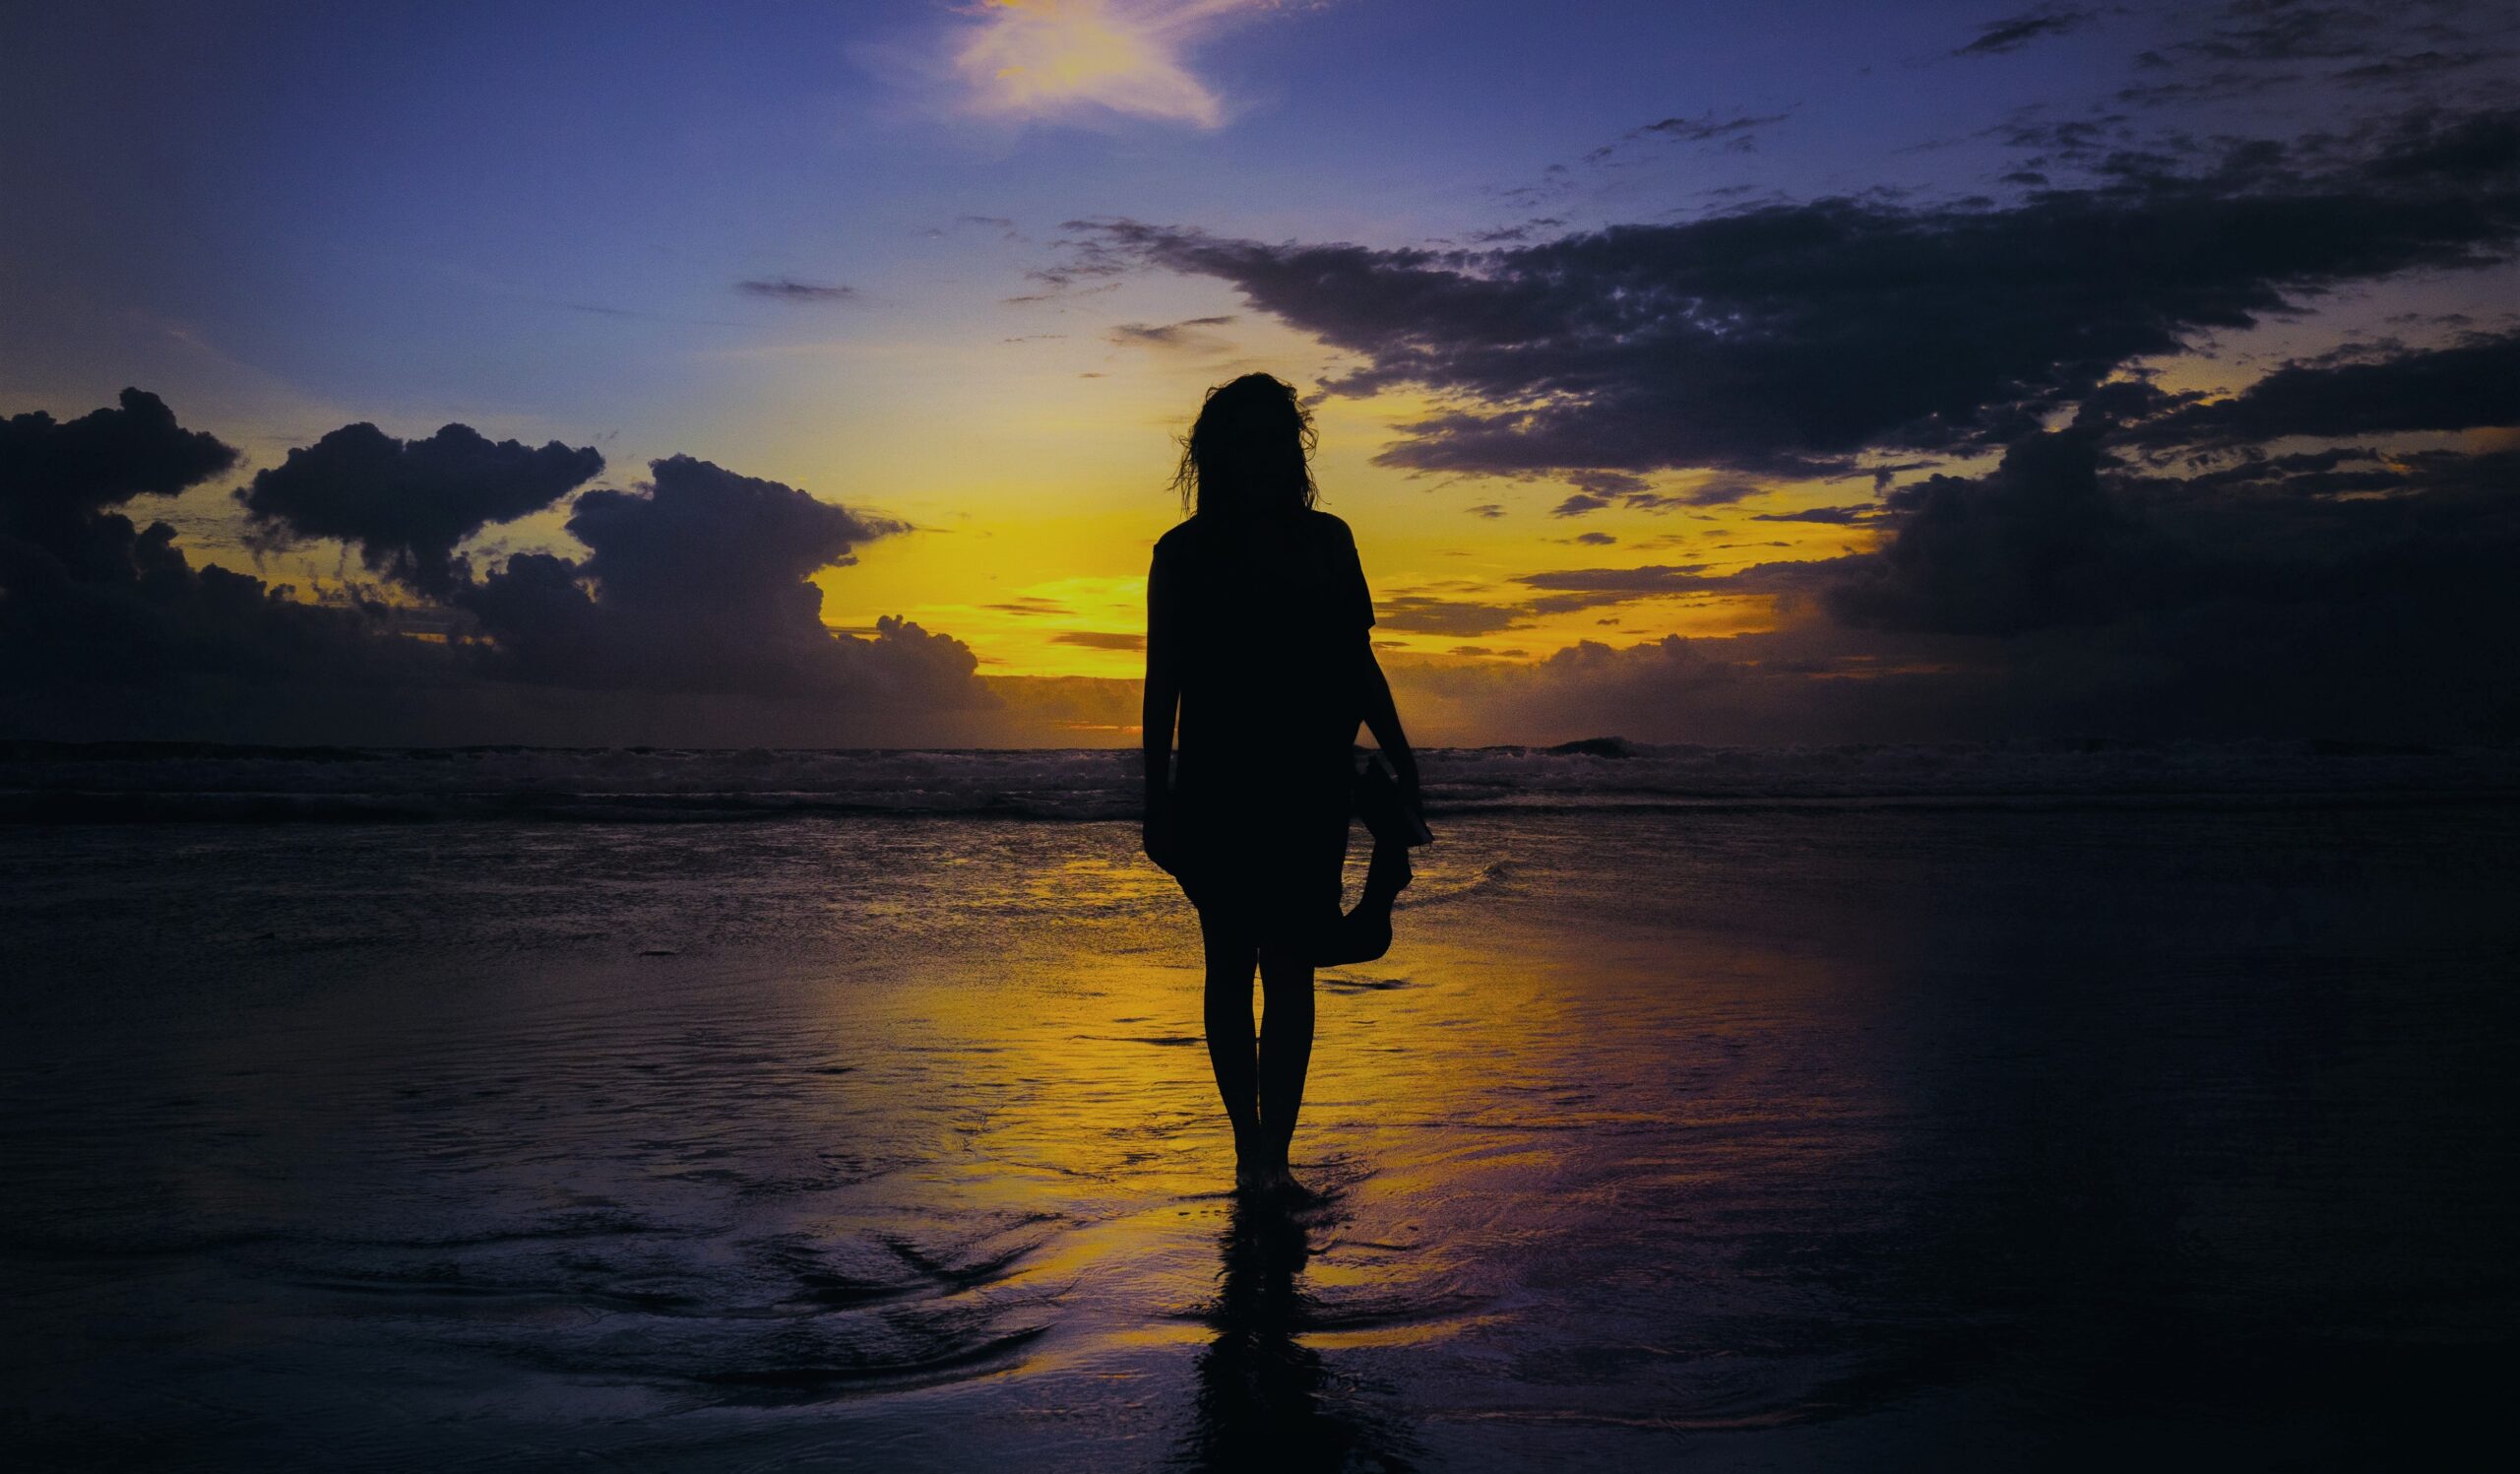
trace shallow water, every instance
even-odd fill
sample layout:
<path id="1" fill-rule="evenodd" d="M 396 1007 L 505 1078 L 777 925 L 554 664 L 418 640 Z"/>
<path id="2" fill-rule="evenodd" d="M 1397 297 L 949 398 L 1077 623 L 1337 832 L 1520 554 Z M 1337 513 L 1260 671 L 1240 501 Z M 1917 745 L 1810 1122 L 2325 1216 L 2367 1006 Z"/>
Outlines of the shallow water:
<path id="1" fill-rule="evenodd" d="M 747 824 L 31 827 L 0 832 L 10 1024 L 0 1054 L 0 1289 L 10 1305 L 0 1437 L 33 1461 L 204 1467 L 2109 1467 L 2179 1456 L 2260 1468 L 2394 1463 L 2485 1422 L 2506 1382 L 2515 1318 L 2513 1143 L 2520 808 L 2356 805 L 1472 815 L 1445 827 L 1385 962 L 1329 976 L 1296 1167 L 1326 1197 L 1297 1215 L 1238 1211 L 1200 1035 L 1196 949 L 1185 907 L 1116 824 L 815 817 Z"/>

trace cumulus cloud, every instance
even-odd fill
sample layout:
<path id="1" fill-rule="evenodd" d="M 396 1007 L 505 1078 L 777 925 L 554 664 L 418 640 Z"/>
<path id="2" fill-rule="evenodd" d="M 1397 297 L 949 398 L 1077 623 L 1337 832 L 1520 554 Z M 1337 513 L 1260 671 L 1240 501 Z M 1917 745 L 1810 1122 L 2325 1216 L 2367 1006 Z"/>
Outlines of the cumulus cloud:
<path id="1" fill-rule="evenodd" d="M 1103 112 L 1215 129 L 1225 121 L 1225 104 L 1213 89 L 1190 70 L 1187 53 L 1226 25 L 1260 6 L 1252 0 L 1192 0 L 1169 4 L 1154 0 L 990 0 L 977 23 L 961 29 L 954 37 L 953 64 L 970 109 L 982 115 L 1020 119 L 1055 119 Z"/>
<path id="2" fill-rule="evenodd" d="M 432 596 L 444 596 L 468 575 L 453 548 L 487 525 L 514 520 L 545 508 L 603 470 L 603 458 L 592 448 L 573 449 L 555 441 L 534 449 L 514 440 L 493 443 L 469 426 L 449 423 L 427 439 L 401 440 L 363 421 L 329 432 L 310 447 L 291 449 L 282 465 L 262 472 L 236 493 L 264 545 L 283 546 L 312 539 L 334 539 L 358 548 L 364 566 Z"/>
<path id="3" fill-rule="evenodd" d="M 902 528 L 823 501 L 781 482 L 741 476 L 705 461 L 679 455 L 652 463 L 652 481 L 639 489 L 587 491 L 575 501 L 566 530 L 591 551 L 578 562 L 550 554 L 525 554 L 456 597 L 496 646 L 495 669 L 511 678 L 596 687 L 952 703 L 976 662 L 960 643 L 898 620 L 884 621 L 873 641 L 835 635 L 820 620 L 822 594 L 810 577 L 820 570 L 852 562 L 856 546 Z"/>
<path id="4" fill-rule="evenodd" d="M 2079 430 L 2031 436 L 2008 450 L 1998 468 L 1981 479 L 1936 476 L 1889 495 L 1897 531 L 1887 546 L 1829 594 L 1829 609 L 1848 623 L 2000 635 L 2053 624 L 2098 622 L 2161 597 L 2160 584 L 2183 577 L 2178 551 L 2158 531 L 2101 488 L 2095 432 Z"/>
<path id="5" fill-rule="evenodd" d="M 413 602 L 309 601 L 243 572 L 192 564 L 163 521 L 141 528 L 113 508 L 140 495 L 170 496 L 233 467 L 235 451 L 207 433 L 183 429 L 156 397 L 127 390 L 120 406 L 60 424 L 39 413 L 0 421 L 0 685 L 16 734 L 179 737 L 293 741 L 798 741 L 902 740 L 992 706 L 967 646 L 895 617 L 879 618 L 872 639 L 828 630 L 813 577 L 901 526 L 684 456 L 654 462 L 650 484 L 579 494 L 567 526 L 587 555 L 525 551 L 479 579 L 451 548 L 479 528 L 547 506 L 600 467 L 594 451 L 492 443 L 458 424 L 425 441 L 399 442 L 362 423 L 335 431 L 259 478 L 238 496 L 274 539 L 338 539 L 405 585 Z"/>
<path id="6" fill-rule="evenodd" d="M 0 509 L 13 518 L 46 523 L 59 516 L 91 512 L 144 495 L 171 496 L 233 466 L 237 453 L 206 432 L 183 430 L 158 397 L 129 387 L 121 393 L 117 409 L 101 409 L 63 424 L 40 411 L 0 420 Z"/>
<path id="7" fill-rule="evenodd" d="M 65 693 L 103 686 L 149 691 L 180 677 L 253 681 L 310 674 L 320 679 L 410 670 L 404 651 L 371 648 L 375 610 L 303 605 L 250 576 L 215 566 L 194 569 L 164 521 L 141 527 L 113 508 L 142 496 L 171 497 L 231 468 L 236 451 L 206 432 L 183 429 L 158 396 L 126 388 L 118 406 L 61 423 L 38 412 L 0 420 L 0 681 L 22 721 L 54 714 Z"/>

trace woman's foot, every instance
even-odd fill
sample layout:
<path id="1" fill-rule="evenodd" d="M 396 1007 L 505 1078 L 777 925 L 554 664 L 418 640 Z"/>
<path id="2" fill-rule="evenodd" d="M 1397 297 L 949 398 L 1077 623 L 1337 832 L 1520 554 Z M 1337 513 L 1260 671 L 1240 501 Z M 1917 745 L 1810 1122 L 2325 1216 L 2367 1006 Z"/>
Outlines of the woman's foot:
<path id="1" fill-rule="evenodd" d="M 1413 882 L 1414 873 L 1405 845 L 1388 841 L 1378 843 L 1371 858 L 1359 901 L 1354 911 L 1329 924 L 1310 959 L 1318 966 L 1340 966 L 1378 960 L 1389 951 L 1393 935 L 1392 909 L 1400 892 Z"/>
<path id="2" fill-rule="evenodd" d="M 1301 1205 L 1319 1201 L 1320 1194 L 1300 1184 L 1292 1175 L 1289 1167 L 1282 1164 L 1266 1170 L 1257 1188 L 1258 1193 L 1273 1201 L 1289 1205 Z"/>
<path id="3" fill-rule="evenodd" d="M 1237 1126 L 1234 1135 L 1234 1190 L 1238 1195 L 1262 1191 L 1273 1165 L 1283 1161 L 1283 1156 L 1265 1143 L 1262 1132 L 1256 1123 L 1247 1131 Z"/>

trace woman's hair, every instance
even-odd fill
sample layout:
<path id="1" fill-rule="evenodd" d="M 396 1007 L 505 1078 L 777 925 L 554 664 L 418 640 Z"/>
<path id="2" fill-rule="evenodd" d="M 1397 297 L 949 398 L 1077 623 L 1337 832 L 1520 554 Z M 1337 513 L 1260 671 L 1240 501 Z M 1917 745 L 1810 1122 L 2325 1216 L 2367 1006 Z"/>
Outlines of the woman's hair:
<path id="1" fill-rule="evenodd" d="M 1182 441 L 1183 453 L 1171 483 L 1181 496 L 1184 510 L 1232 516 L 1287 514 L 1314 506 L 1318 494 L 1307 464 L 1316 439 L 1310 415 L 1300 406 L 1293 387 L 1266 373 L 1252 373 L 1209 390 L 1195 422 Z"/>

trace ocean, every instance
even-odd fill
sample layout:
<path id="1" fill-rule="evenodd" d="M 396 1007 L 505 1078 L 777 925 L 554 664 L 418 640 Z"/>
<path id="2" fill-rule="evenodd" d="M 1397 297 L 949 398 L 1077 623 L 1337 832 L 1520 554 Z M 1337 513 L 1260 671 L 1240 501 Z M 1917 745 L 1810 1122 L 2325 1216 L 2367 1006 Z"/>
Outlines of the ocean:
<path id="1" fill-rule="evenodd" d="M 0 1442 L 22 1468 L 1531 1468 L 1888 1469 L 2421 1467 L 2496 1426 L 2520 1311 L 2513 1057 L 2520 1043 L 2520 752 L 2299 744 L 2055 743 L 1749 751 L 1601 742 L 1426 753 L 1432 846 L 1382 962 L 1327 973 L 1295 1167 L 1324 1196 L 1295 1212 L 1240 1205 L 1201 1038 L 1198 937 L 1176 889 L 1135 855 L 1135 757 L 1105 752 L 549 751 L 0 745 L 0 1162 L 10 1207 L 0 1218 Z"/>

